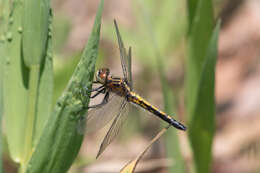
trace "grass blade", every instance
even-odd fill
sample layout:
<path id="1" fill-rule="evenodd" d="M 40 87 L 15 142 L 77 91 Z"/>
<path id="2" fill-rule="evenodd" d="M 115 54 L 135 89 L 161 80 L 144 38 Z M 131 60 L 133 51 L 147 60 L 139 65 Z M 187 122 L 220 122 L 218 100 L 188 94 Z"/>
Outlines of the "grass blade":
<path id="1" fill-rule="evenodd" d="M 3 119 L 5 123 L 5 132 L 7 140 L 9 151 L 12 159 L 16 162 L 21 162 L 23 157 L 24 149 L 24 133 L 25 125 L 24 120 L 26 116 L 27 112 L 26 112 L 28 93 L 28 70 L 25 66 L 22 60 L 21 55 L 21 43 L 22 23 L 21 21 L 22 5 L 20 1 L 11 1 L 12 10 L 10 12 L 8 20 L 8 31 L 5 35 L 4 50 L 5 55 L 4 57 L 3 90 L 3 103 L 4 115 Z"/>
<path id="2" fill-rule="evenodd" d="M 211 165 L 212 145 L 215 129 L 215 96 L 214 92 L 215 88 L 215 70 L 217 55 L 218 34 L 219 32 L 220 23 L 219 21 L 211 38 L 211 39 L 206 56 L 204 65 L 200 80 L 196 99 L 196 103 L 195 107 L 190 124 L 190 131 L 189 136 L 193 149 L 197 172 L 210 172 Z"/>
<path id="3" fill-rule="evenodd" d="M 44 129 L 44 132 L 37 145 L 27 168 L 27 173 L 63 173 L 67 171 L 74 160 L 79 150 L 83 137 L 77 131 L 78 122 L 85 111 L 82 111 L 84 105 L 88 105 L 89 97 L 85 98 L 85 102 L 83 104 L 79 93 L 83 86 L 91 88 L 95 68 L 95 64 L 97 56 L 101 23 L 101 18 L 103 7 L 103 0 L 100 3 L 93 29 L 79 63 L 68 85 L 66 90 L 59 99 Z"/>
<path id="4" fill-rule="evenodd" d="M 50 9 L 49 0 L 24 0 L 23 3 L 22 24 L 23 28 L 22 37 L 22 57 L 27 68 L 29 68 L 29 87 L 28 94 L 27 115 L 25 121 L 25 136 L 24 153 L 23 166 L 28 161 L 31 156 L 33 145 L 35 122 L 37 118 L 36 116 L 37 110 L 37 105 L 38 93 L 40 77 L 41 64 L 44 60 L 47 48 L 46 49 L 47 44 L 49 23 L 50 13 Z M 47 103 L 50 100 L 46 100 Z"/>
<path id="5" fill-rule="evenodd" d="M 3 146 L 2 141 L 3 140 L 2 133 L 2 111 L 1 111 L 0 114 L 0 173 L 4 172 L 3 171 L 2 164 L 2 144 Z M 0 98 L 1 100 L 0 99 L 0 104 L 2 105 L 2 100 L 3 99 Z M 0 93 L 0 96 L 1 98 L 2 96 L 2 93 Z M 2 106 L 1 107 L 0 105 L 0 109 L 2 110 L 2 107 Z"/>
<path id="6" fill-rule="evenodd" d="M 0 173 L 2 173 L 2 124 L 3 108 L 3 70 L 4 64 L 3 66 L 4 62 L 4 42 L 3 40 L 0 40 Z M 1 39 L 2 33 L 0 30 L 0 39 Z M 0 16 L 1 18 L 1 13 Z M 1 2 L 0 4 L 1 6 Z"/>
<path id="7" fill-rule="evenodd" d="M 48 36 L 49 18 L 50 8 L 50 4 L 49 0 L 24 0 L 23 3 L 24 7 L 23 8 L 23 20 L 23 33 L 22 44 L 23 56 L 25 64 L 29 69 L 32 65 L 40 65 L 41 62 L 44 57 L 46 49 L 47 42 Z"/>
<path id="8" fill-rule="evenodd" d="M 27 110 L 25 119 L 24 124 L 25 122 L 25 132 L 24 137 L 25 141 L 24 146 L 24 151 L 23 156 L 22 165 L 25 165 L 30 157 L 32 152 L 33 144 L 33 135 L 36 116 L 36 110 L 37 100 L 38 94 L 37 96 L 38 90 L 38 83 L 39 79 L 40 65 L 33 65 L 30 67 L 29 78 L 29 84 L 28 97 Z"/>
<path id="9" fill-rule="evenodd" d="M 187 64 L 186 91 L 188 100 L 187 101 L 187 105 L 188 113 L 190 116 L 193 109 L 196 95 L 199 83 L 200 76 L 202 71 L 202 67 L 204 63 L 207 50 L 209 43 L 214 27 L 214 22 L 212 4 L 211 0 L 198 0 L 197 3 L 190 5 L 190 8 L 195 8 L 194 6 L 196 5 L 196 16 L 192 18 L 195 20 L 188 22 L 193 24 L 189 25 L 188 42 L 188 59 Z M 189 5 L 193 1 L 188 1 Z M 191 9 L 188 10 L 192 11 Z M 193 117 L 188 117 L 191 118 Z"/>
<path id="10" fill-rule="evenodd" d="M 168 130 L 171 125 L 168 125 L 168 126 L 162 129 L 149 143 L 145 148 L 134 160 L 129 163 L 123 168 L 122 169 L 120 172 L 121 173 L 132 173 L 134 172 L 137 165 L 140 160 L 147 151 L 161 136 Z"/>
<path id="11" fill-rule="evenodd" d="M 185 165 L 183 157 L 181 153 L 179 139 L 177 135 L 177 131 L 175 130 L 170 130 L 166 136 L 166 141 L 167 155 L 171 158 L 173 158 L 175 163 L 174 165 L 170 167 L 170 172 L 176 172 L 181 173 L 185 171 Z M 157 54 L 157 66 L 161 82 L 163 95 L 164 105 L 165 110 L 167 114 L 172 115 L 174 115 L 174 95 L 171 89 L 166 80 L 164 69 L 165 69 L 165 65 L 162 61 L 161 62 L 159 57 Z"/>
<path id="12" fill-rule="evenodd" d="M 3 113 L 2 109 L 3 105 L 2 98 L 2 84 L 0 81 L 0 173 L 2 173 L 3 170 L 2 165 L 2 145 L 3 147 L 2 139 L 3 141 L 2 132 L 2 117 Z M 0 80 L 2 79 L 0 75 Z M 0 49 L 1 51 L 1 47 Z M 0 61 L 1 63 L 1 59 Z M 0 66 L 1 68 L 1 64 Z"/>
<path id="13" fill-rule="evenodd" d="M 181 147 L 179 138 L 176 130 L 170 130 L 166 135 L 166 142 L 167 156 L 174 159 L 174 164 L 169 168 L 169 172 L 173 172 L 184 173 L 185 171 L 185 164 L 183 156 L 181 152 Z M 174 95 L 172 91 L 168 86 L 163 86 L 163 93 L 165 109 L 166 113 L 170 114 L 168 115 L 173 115 L 174 111 L 174 99 L 175 101 Z M 189 126 L 188 129 L 189 131 Z"/>
<path id="14" fill-rule="evenodd" d="M 215 67 L 217 55 L 217 43 L 219 24 L 214 32 L 214 21 L 212 1 L 210 0 L 201 0 L 197 1 L 191 0 L 193 1 L 187 1 L 188 5 L 189 18 L 188 41 L 188 52 L 186 85 L 187 111 L 189 118 L 189 137 L 193 151 L 195 172 L 204 173 L 210 172 L 211 166 L 211 150 L 215 126 L 215 108 L 214 91 Z"/>
<path id="15" fill-rule="evenodd" d="M 4 33 L 5 32 L 7 25 L 7 19 L 8 13 L 7 9 L 9 8 L 7 0 L 0 0 L 0 8 L 2 7 L 2 9 L 0 9 L 0 172 L 1 173 L 3 172 L 2 157 L 3 138 L 2 135 L 2 123 L 3 111 L 3 84 L 4 62 L 5 53 L 4 50 L 4 42 L 5 44 Z"/>
<path id="16" fill-rule="evenodd" d="M 52 31 L 50 28 L 49 32 L 49 36 L 47 42 L 47 47 L 46 51 L 45 56 L 41 65 L 39 81 L 38 93 L 37 108 L 35 126 L 33 140 L 33 146 L 34 148 L 41 135 L 45 124 L 49 117 L 51 113 L 53 94 L 53 77 L 52 56 Z M 49 28 L 53 27 L 51 22 L 50 22 L 49 24 Z"/>
<path id="17" fill-rule="evenodd" d="M 173 18 L 168 18 L 156 19 L 160 22 L 156 27 L 152 25 L 152 19 L 150 18 L 151 14 L 146 6 L 142 5 L 142 13 L 146 26 L 145 30 L 149 37 L 149 46 L 153 55 L 151 57 L 155 58 L 156 66 L 159 74 L 162 87 L 165 111 L 170 115 L 174 115 L 173 106 L 173 94 L 171 89 L 166 80 L 164 68 L 166 70 L 166 66 L 165 62 L 169 59 L 165 59 L 167 56 L 164 49 L 168 46 L 166 43 L 170 43 L 172 49 L 172 44 L 177 44 L 172 39 L 168 40 L 167 38 L 172 35 L 176 36 L 179 34 L 173 34 L 177 29 L 172 27 L 171 23 L 168 21 L 172 21 Z M 170 129 L 167 135 L 167 155 L 174 159 L 176 164 L 169 169 L 179 173 L 184 172 L 184 168 L 185 164 L 180 150 L 179 141 L 176 130 Z M 174 4 L 171 3 L 176 3 L 173 5 L 180 5 L 175 2 L 171 1 L 166 1 L 163 3 L 164 7 L 169 6 Z M 168 34 L 164 34 L 165 30 L 169 30 L 169 28 L 172 28 L 172 33 Z M 171 14 L 177 9 L 171 10 L 173 9 L 171 9 L 164 13 Z M 163 16 L 171 16 L 166 14 Z M 156 28 L 159 32 L 155 32 Z M 146 50 L 148 49 L 143 49 Z"/>

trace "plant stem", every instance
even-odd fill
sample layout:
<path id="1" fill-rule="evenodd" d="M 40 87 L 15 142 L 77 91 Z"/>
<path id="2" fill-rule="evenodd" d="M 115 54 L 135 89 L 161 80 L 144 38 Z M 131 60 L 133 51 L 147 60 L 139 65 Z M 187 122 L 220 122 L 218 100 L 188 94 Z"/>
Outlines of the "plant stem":
<path id="1" fill-rule="evenodd" d="M 28 161 L 31 156 L 32 152 L 32 151 L 34 124 L 36 117 L 36 111 L 37 95 L 38 87 L 39 75 L 40 65 L 32 65 L 30 69 L 29 88 L 28 109 L 27 107 L 27 118 L 25 122 L 26 124 L 25 137 L 24 154 L 24 159 L 22 164 L 24 168 L 25 168 Z"/>

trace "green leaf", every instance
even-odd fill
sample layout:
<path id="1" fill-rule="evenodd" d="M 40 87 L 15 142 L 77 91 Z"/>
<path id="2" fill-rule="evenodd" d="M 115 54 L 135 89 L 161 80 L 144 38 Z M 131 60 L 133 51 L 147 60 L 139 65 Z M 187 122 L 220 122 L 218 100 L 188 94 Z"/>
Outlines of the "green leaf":
<path id="1" fill-rule="evenodd" d="M 215 126 L 215 110 L 214 93 L 215 67 L 217 55 L 217 46 L 219 23 L 214 32 L 214 14 L 211 0 L 188 0 L 189 23 L 188 36 L 188 55 L 186 73 L 187 74 L 186 81 L 186 96 L 187 110 L 189 121 L 189 137 L 193 151 L 194 164 L 193 168 L 196 168 L 196 172 L 201 173 L 206 173 L 211 171 L 211 152 Z"/>
<path id="2" fill-rule="evenodd" d="M 2 79 L 2 75 L 0 75 L 0 173 L 2 173 L 3 170 L 2 165 L 2 150 L 3 142 L 2 144 L 3 139 L 2 134 L 2 124 L 3 108 L 3 101 L 2 96 L 3 92 L 2 81 L 3 77 Z M 0 63 L 2 64 L 3 57 L 2 59 L 0 56 Z M 1 46 L 1 42 L 0 45 L 0 51 L 2 50 Z M 1 71 L 0 69 L 0 74 L 2 74 L 2 70 Z M 0 68 L 2 69 L 2 65 L 0 65 Z M 1 57 L 1 52 L 0 55 Z"/>
<path id="3" fill-rule="evenodd" d="M 101 23 L 101 18 L 103 7 L 103 0 L 100 3 L 93 29 L 79 63 L 68 85 L 66 90 L 59 99 L 44 129 L 44 131 L 37 145 L 27 168 L 26 173 L 62 173 L 67 172 L 75 158 L 76 157 L 83 139 L 83 135 L 80 135 L 77 130 L 77 126 L 81 118 L 86 110 L 82 109 L 89 103 L 89 97 L 85 97 L 83 104 L 80 92 L 82 90 L 82 86 L 86 86 L 87 88 L 91 88 L 95 68 L 95 64 L 97 56 Z"/>
<path id="4" fill-rule="evenodd" d="M 176 1 L 165 1 L 159 4 L 164 7 L 159 9 L 158 4 L 150 2 L 153 6 L 155 11 L 161 9 L 160 12 L 164 16 L 159 19 L 151 18 L 152 13 L 149 13 L 148 9 L 146 5 L 142 5 L 142 10 L 141 12 L 143 16 L 143 20 L 146 24 L 144 29 L 148 39 L 146 40 L 150 44 L 144 44 L 141 46 L 148 45 L 150 50 L 146 49 L 142 49 L 145 51 L 150 51 L 152 55 L 148 58 L 154 57 L 156 61 L 156 67 L 158 71 L 160 77 L 162 88 L 164 103 L 165 111 L 170 115 L 174 115 L 173 106 L 173 94 L 171 89 L 169 85 L 166 80 L 165 73 L 166 65 L 165 57 L 168 57 L 166 52 L 166 48 L 170 45 L 172 50 L 172 44 L 176 44 L 175 40 L 171 40 L 172 36 L 177 36 L 178 31 L 182 25 L 181 23 L 179 27 L 176 22 L 176 24 L 170 23 L 175 21 L 171 14 L 176 12 L 178 6 L 179 8 L 183 4 Z M 179 172 L 184 172 L 184 161 L 182 157 L 180 149 L 179 142 L 176 129 L 170 129 L 167 135 L 167 144 L 171 144 L 167 146 L 167 155 L 174 159 L 176 163 L 170 169 Z M 176 7 L 173 10 L 172 7 Z M 164 8 L 167 7 L 167 10 Z M 172 32 L 165 32 L 170 31 Z"/>
<path id="5" fill-rule="evenodd" d="M 167 157 L 168 156 L 174 159 L 175 164 L 174 165 L 170 167 L 171 172 L 177 172 L 182 173 L 180 172 L 185 172 L 185 165 L 183 157 L 181 153 L 179 139 L 177 135 L 177 131 L 178 130 L 172 129 L 167 133 L 166 138 Z M 168 83 L 167 82 L 165 72 L 165 63 L 160 60 L 159 52 L 156 57 L 157 57 L 157 67 L 161 81 L 162 89 L 164 104 L 165 112 L 169 115 L 174 115 L 174 95 Z"/>
<path id="6" fill-rule="evenodd" d="M 169 168 L 169 172 L 173 172 L 184 173 L 185 171 L 185 162 L 183 156 L 181 152 L 181 144 L 180 146 L 179 138 L 177 134 L 177 130 L 173 129 L 170 129 L 166 135 L 166 142 L 167 156 L 174 159 L 174 164 Z M 169 115 L 173 115 L 174 111 L 174 95 L 172 91 L 169 87 L 165 86 L 162 87 L 165 88 L 166 88 L 164 92 L 164 100 L 165 110 Z"/>
<path id="7" fill-rule="evenodd" d="M 3 91 L 3 103 L 4 115 L 3 119 L 5 123 L 5 132 L 7 140 L 9 150 L 11 157 L 15 162 L 19 162 L 22 160 L 24 151 L 24 143 L 25 125 L 24 121 L 27 114 L 28 83 L 28 70 L 25 66 L 22 58 L 21 57 L 21 36 L 22 30 L 21 23 L 22 3 L 19 1 L 11 1 L 12 10 L 10 12 L 8 20 L 8 32 L 6 32 L 4 36 L 5 40 L 4 45 L 4 56 Z"/>
<path id="8" fill-rule="evenodd" d="M 193 24 L 189 26 L 188 43 L 188 55 L 187 66 L 186 89 L 187 105 L 189 118 L 191 118 L 191 110 L 193 110 L 196 95 L 198 88 L 200 76 L 202 71 L 202 67 L 204 63 L 207 50 L 209 43 L 214 27 L 214 21 L 212 4 L 211 0 L 198 0 L 196 4 L 196 13 L 190 22 Z M 188 4 L 192 3 L 194 1 L 188 1 Z M 193 3 L 192 7 L 195 8 L 194 5 Z M 193 11 L 190 8 L 189 11 Z"/>
<path id="9" fill-rule="evenodd" d="M 2 110 L 0 113 L 0 173 L 4 172 L 3 171 L 2 164 L 2 145 L 3 147 L 2 139 L 3 141 L 2 132 Z M 2 98 L 1 100 L 2 96 L 2 93 L 0 93 L 0 98 L 1 96 L 0 100 L 1 98 L 0 102 L 1 106 L 0 104 L 0 109 L 2 109 Z M 1 90 L 0 92 L 2 92 Z"/>
<path id="10" fill-rule="evenodd" d="M 3 72 L 4 64 L 4 40 L 1 39 L 1 37 L 3 33 L 0 30 L 0 173 L 2 173 L 2 144 L 3 146 L 2 141 L 2 124 L 3 108 L 3 74 L 4 70 Z M 1 2 L 0 4 L 1 6 Z M 1 14 L 0 16 L 1 18 Z"/>
<path id="11" fill-rule="evenodd" d="M 41 76 L 41 70 L 44 65 L 45 58 L 47 47 L 48 34 L 48 30 L 50 25 L 50 9 L 49 0 L 24 0 L 23 3 L 22 23 L 23 28 L 22 37 L 22 57 L 27 68 L 29 68 L 29 89 L 28 93 L 27 114 L 25 121 L 25 137 L 24 152 L 23 167 L 31 156 L 33 145 L 33 140 L 35 133 L 35 123 L 37 120 L 37 103 L 39 91 L 39 84 Z M 48 103 L 50 100 L 44 100 Z M 46 112 L 48 118 L 48 113 L 50 112 Z M 49 85 L 47 82 L 45 85 Z"/>
<path id="12" fill-rule="evenodd" d="M 40 137 L 44 127 L 51 113 L 52 104 L 53 90 L 53 76 L 52 55 L 52 32 L 51 27 L 52 29 L 52 24 L 50 21 L 49 26 L 49 37 L 47 43 L 47 47 L 46 51 L 45 56 L 42 63 L 41 64 L 38 93 L 37 108 L 35 126 L 33 140 L 33 146 L 35 147 L 36 144 Z"/>
<path id="13" fill-rule="evenodd" d="M 218 37 L 220 25 L 220 22 L 218 22 L 213 33 L 208 47 L 206 57 L 205 55 L 205 60 L 199 82 L 198 90 L 196 94 L 195 106 L 192 112 L 192 118 L 190 122 L 189 131 L 189 136 L 193 150 L 196 169 L 198 173 L 206 173 L 211 171 L 212 149 L 212 145 L 215 129 L 215 96 L 214 92 L 215 88 L 215 70 L 217 55 L 217 51 Z"/>
<path id="14" fill-rule="evenodd" d="M 5 53 L 4 46 L 5 40 L 4 36 L 4 32 L 6 31 L 7 26 L 7 22 L 8 14 L 9 4 L 7 0 L 0 0 L 0 173 L 4 172 L 3 171 L 2 158 L 3 137 L 2 134 L 2 119 L 4 111 L 3 110 L 3 80 L 4 74 L 3 76 L 4 70 Z"/>
<path id="15" fill-rule="evenodd" d="M 40 65 L 41 62 L 44 57 L 47 43 L 49 22 L 50 4 L 49 0 L 23 0 L 24 7 L 23 10 L 23 20 L 23 31 L 22 46 L 24 62 L 29 69 L 32 65 Z"/>
<path id="16" fill-rule="evenodd" d="M 0 0 L 0 27 L 1 25 L 0 30 L 0 40 L 3 41 L 4 39 L 4 32 L 6 32 L 8 24 L 7 21 L 8 23 L 8 17 L 10 8 L 9 4 L 10 5 L 9 1 L 7 0 Z"/>

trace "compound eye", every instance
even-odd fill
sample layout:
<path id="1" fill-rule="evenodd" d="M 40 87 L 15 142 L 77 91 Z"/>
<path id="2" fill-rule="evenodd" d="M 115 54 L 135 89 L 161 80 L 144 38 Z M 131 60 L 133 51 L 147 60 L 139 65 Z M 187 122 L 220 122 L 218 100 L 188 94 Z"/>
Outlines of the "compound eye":
<path id="1" fill-rule="evenodd" d="M 106 76 L 105 72 L 104 74 L 103 72 L 101 75 L 101 79 L 102 77 L 104 79 Z"/>
<path id="2" fill-rule="evenodd" d="M 100 71 L 98 75 L 101 79 L 105 79 L 107 75 L 105 71 Z"/>

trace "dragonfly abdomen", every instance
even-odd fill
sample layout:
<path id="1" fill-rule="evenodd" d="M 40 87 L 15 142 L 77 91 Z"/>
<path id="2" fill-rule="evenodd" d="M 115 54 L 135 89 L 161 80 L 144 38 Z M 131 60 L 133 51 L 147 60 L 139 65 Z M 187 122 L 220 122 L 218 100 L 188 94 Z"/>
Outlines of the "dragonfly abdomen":
<path id="1" fill-rule="evenodd" d="M 159 110 L 159 109 L 152 105 L 144 99 L 135 93 L 133 92 L 131 92 L 129 97 L 128 98 L 129 101 L 141 107 L 146 110 L 147 110 L 160 118 L 164 120 L 175 127 L 176 128 L 182 130 L 186 130 L 186 127 L 179 122 L 175 120 L 175 119 L 168 115 L 164 112 Z"/>

